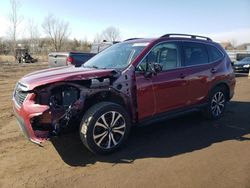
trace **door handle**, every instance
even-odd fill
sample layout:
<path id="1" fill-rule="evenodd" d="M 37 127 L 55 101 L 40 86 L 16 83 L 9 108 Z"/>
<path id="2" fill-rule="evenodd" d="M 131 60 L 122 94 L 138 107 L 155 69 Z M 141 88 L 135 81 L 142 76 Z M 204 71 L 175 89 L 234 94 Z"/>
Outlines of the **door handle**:
<path id="1" fill-rule="evenodd" d="M 185 74 L 181 73 L 180 74 L 180 78 L 183 79 L 185 78 Z"/>
<path id="2" fill-rule="evenodd" d="M 141 88 L 138 90 L 142 91 L 146 91 L 146 88 Z"/>
<path id="3" fill-rule="evenodd" d="M 211 73 L 216 73 L 217 69 L 216 71 L 216 68 L 212 68 L 211 71 Z"/>

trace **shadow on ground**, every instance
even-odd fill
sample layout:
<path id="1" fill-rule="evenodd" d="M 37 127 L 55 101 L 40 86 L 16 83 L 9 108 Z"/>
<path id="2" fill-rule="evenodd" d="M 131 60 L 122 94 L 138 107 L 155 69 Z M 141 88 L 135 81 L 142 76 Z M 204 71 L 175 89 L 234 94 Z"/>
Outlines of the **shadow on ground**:
<path id="1" fill-rule="evenodd" d="M 144 158 L 166 158 L 202 149 L 208 147 L 212 144 L 229 140 L 245 141 L 249 141 L 250 137 L 245 136 L 250 133 L 250 102 L 240 102 L 232 101 L 228 106 L 224 116 L 221 120 L 213 121 L 206 120 L 198 113 L 190 114 L 170 120 L 168 120 L 145 127 L 137 128 L 133 128 L 130 136 L 125 146 L 119 151 L 110 155 L 100 156 L 94 155 L 84 148 L 77 133 L 72 133 L 59 138 L 51 139 L 54 146 L 64 162 L 71 166 L 85 166 L 89 164 L 93 164 L 98 161 L 114 163 L 133 163 L 134 160 Z"/>

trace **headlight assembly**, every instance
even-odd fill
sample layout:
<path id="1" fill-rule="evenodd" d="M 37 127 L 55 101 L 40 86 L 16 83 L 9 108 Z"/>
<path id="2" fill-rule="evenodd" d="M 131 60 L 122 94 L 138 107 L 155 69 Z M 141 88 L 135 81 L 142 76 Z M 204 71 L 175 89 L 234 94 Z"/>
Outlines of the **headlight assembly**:
<path id="1" fill-rule="evenodd" d="M 249 68 L 250 66 L 250 64 L 245 65 L 242 67 L 246 68 Z"/>

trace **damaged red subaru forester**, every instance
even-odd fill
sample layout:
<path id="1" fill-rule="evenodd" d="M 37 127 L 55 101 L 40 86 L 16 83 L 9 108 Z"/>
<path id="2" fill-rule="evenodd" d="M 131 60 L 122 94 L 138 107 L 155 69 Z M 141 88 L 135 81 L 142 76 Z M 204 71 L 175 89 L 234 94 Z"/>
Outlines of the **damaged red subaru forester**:
<path id="1" fill-rule="evenodd" d="M 57 135 L 61 132 L 74 127 L 78 128 L 82 142 L 90 151 L 100 154 L 109 153 L 119 148 L 127 138 L 132 125 L 145 125 L 157 120 L 161 120 L 181 113 L 200 110 L 208 119 L 217 119 L 222 116 L 227 102 L 233 97 L 235 84 L 235 76 L 229 57 L 221 46 L 207 37 L 182 34 L 167 34 L 157 39 L 130 39 L 112 46 L 98 54 L 79 68 L 71 67 L 64 67 L 44 70 L 28 74 L 18 81 L 13 94 L 14 112 L 24 135 L 32 142 L 39 144 L 51 137 Z"/>

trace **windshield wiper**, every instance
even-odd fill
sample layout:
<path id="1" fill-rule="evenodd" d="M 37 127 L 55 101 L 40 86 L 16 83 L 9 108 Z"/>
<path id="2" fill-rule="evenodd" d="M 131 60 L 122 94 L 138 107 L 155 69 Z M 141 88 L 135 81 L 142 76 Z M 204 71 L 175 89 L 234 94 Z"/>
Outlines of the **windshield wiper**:
<path id="1" fill-rule="evenodd" d="M 96 65 L 88 66 L 84 66 L 83 64 L 83 67 L 88 68 L 92 68 L 99 69 L 99 67 L 95 66 Z"/>

